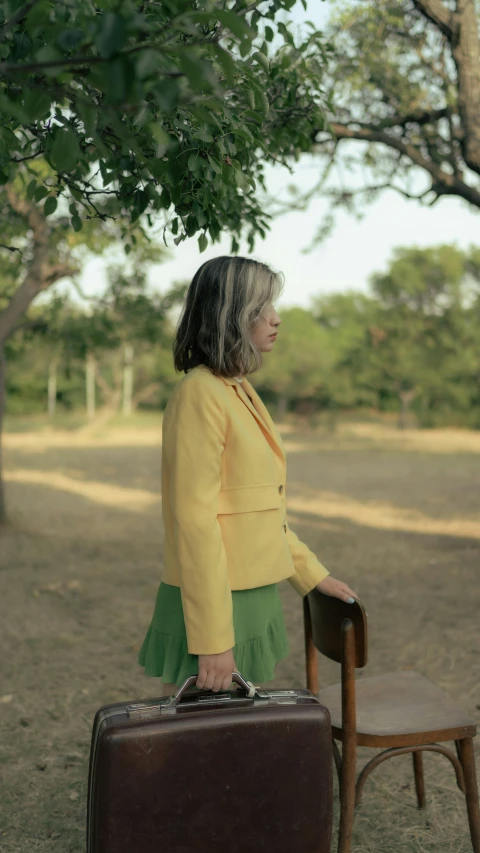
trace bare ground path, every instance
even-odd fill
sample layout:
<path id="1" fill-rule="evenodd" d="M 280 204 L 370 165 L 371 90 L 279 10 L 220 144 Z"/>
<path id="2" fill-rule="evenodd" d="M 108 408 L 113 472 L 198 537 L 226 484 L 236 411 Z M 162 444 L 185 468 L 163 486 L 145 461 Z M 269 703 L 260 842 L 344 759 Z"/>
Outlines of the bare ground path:
<path id="1" fill-rule="evenodd" d="M 159 688 L 136 665 L 136 654 L 150 616 L 161 571 L 161 520 L 159 427 L 151 429 L 113 430 L 97 438 L 56 433 L 7 435 L 8 496 L 13 523 L 1 536 L 0 597 L 1 602 L 0 761 L 0 850 L 18 853 L 83 853 L 86 775 L 91 723 L 96 708 L 107 702 L 155 695 Z M 369 674 L 414 667 L 445 689 L 477 719 L 480 711 L 480 434 L 457 431 L 404 434 L 363 425 L 349 425 L 334 436 L 288 430 L 290 523 L 333 572 L 360 591 L 371 619 Z M 428 803 L 425 815 L 416 810 L 410 762 L 407 756 L 382 766 L 369 781 L 355 822 L 354 853 L 424 853 L 466 853 L 471 850 L 462 795 L 457 791 L 450 767 L 440 755 L 425 757 Z M 301 601 L 286 583 L 282 587 L 291 654 L 278 668 L 275 686 L 304 685 Z M 336 666 L 326 663 L 320 671 L 324 684 L 337 680 Z"/>

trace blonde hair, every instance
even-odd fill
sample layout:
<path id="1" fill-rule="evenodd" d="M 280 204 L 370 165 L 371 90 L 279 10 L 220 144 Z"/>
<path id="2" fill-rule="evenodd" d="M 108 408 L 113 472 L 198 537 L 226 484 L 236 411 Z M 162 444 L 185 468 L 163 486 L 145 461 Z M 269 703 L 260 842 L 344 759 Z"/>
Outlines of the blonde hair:
<path id="1" fill-rule="evenodd" d="M 197 271 L 187 291 L 186 299 L 178 325 L 173 347 L 175 369 L 186 373 L 198 364 L 205 364 L 216 374 L 230 377 L 252 373 L 260 368 L 262 361 L 260 352 L 251 340 L 251 329 L 260 318 L 265 308 L 277 298 L 283 287 L 283 276 L 265 264 L 248 258 L 232 256 L 221 256 L 204 263 Z"/>

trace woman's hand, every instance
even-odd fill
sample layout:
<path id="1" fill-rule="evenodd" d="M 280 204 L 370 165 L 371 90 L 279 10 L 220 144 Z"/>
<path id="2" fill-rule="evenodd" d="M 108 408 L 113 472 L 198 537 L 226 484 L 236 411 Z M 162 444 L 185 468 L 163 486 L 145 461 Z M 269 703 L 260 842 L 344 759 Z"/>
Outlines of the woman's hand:
<path id="1" fill-rule="evenodd" d="M 325 594 L 326 595 L 338 598 L 347 603 L 353 604 L 355 599 L 359 596 L 346 584 L 336 579 L 329 575 L 317 585 L 316 589 Z"/>
<path id="2" fill-rule="evenodd" d="M 198 655 L 199 674 L 196 683 L 196 687 L 203 689 L 211 689 L 215 692 L 222 690 L 228 690 L 232 683 L 232 674 L 236 669 L 233 653 L 233 648 L 222 653 L 209 655 Z"/>

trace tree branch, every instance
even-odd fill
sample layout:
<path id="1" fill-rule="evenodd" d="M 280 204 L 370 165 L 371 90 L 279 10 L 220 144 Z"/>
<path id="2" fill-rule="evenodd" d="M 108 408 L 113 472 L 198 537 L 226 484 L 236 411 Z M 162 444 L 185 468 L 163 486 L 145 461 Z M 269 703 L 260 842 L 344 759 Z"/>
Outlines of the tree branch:
<path id="1" fill-rule="evenodd" d="M 148 47 L 152 48 L 152 45 L 145 44 L 126 51 L 120 52 L 113 57 L 108 58 L 93 56 L 65 58 L 43 62 L 17 63 L 0 63 L 0 74 L 8 75 L 26 72 L 42 71 L 43 69 L 71 66 L 77 67 L 87 65 L 102 64 L 110 61 L 114 58 L 118 58 L 143 49 Z M 184 72 L 178 71 L 163 71 L 157 71 L 162 76 L 173 78 L 181 77 L 185 76 Z"/>
<path id="2" fill-rule="evenodd" d="M 8 75 L 25 72 L 41 71 L 48 68 L 56 68 L 76 66 L 76 70 L 80 71 L 81 66 L 107 63 L 115 59 L 130 55 L 146 49 L 161 50 L 165 46 L 155 41 L 147 41 L 122 51 L 119 51 L 109 58 L 91 55 L 82 55 L 41 62 L 31 62 L 22 64 L 6 62 L 0 62 L 0 74 Z M 158 74 L 164 77 L 173 78 L 184 77 L 186 72 L 158 70 Z M 190 42 L 188 46 L 193 47 L 212 43 L 217 37 L 210 38 L 205 38 Z"/>
<path id="3" fill-rule="evenodd" d="M 418 194 L 413 194 L 394 184 L 388 181 L 382 184 L 366 186 L 353 190 L 351 193 L 357 195 L 363 193 L 374 193 L 389 189 L 393 190 L 409 200 L 415 200 L 423 203 L 424 198 L 429 194 L 436 191 L 433 185 L 422 193 Z M 435 201 L 438 197 L 438 193 L 434 200 Z"/>
<path id="4" fill-rule="evenodd" d="M 21 255 L 21 251 L 18 247 L 14 247 L 8 246 L 4 244 L 0 244 L 0 249 L 4 249 L 9 251 L 10 252 L 19 252 L 20 256 Z"/>
<path id="5" fill-rule="evenodd" d="M 133 398 L 132 402 L 132 406 L 133 410 L 136 410 L 139 404 L 144 401 L 151 397 L 153 393 L 162 387 L 162 383 L 158 381 L 149 384 L 139 391 Z"/>
<path id="6" fill-rule="evenodd" d="M 7 33 L 28 14 L 28 13 L 40 0 L 28 0 L 9 20 L 5 22 L 0 32 L 0 42 L 3 41 Z"/>
<path id="7" fill-rule="evenodd" d="M 371 129 L 384 129 L 396 127 L 403 127 L 407 124 L 414 123 L 421 125 L 435 122 L 449 115 L 449 108 L 445 107 L 437 110 L 416 110 L 404 116 L 395 116 L 391 118 L 379 121 L 377 125 L 362 123 L 359 126 Z"/>
<path id="8" fill-rule="evenodd" d="M 451 42 L 455 29 L 455 25 L 454 14 L 439 0 L 413 0 L 414 6 L 429 20 L 436 25 L 447 38 Z"/>
<path id="9" fill-rule="evenodd" d="M 107 400 L 108 400 L 114 395 L 116 388 L 111 386 L 105 379 L 98 369 L 95 376 L 98 387 L 99 386 Z"/>
<path id="10" fill-rule="evenodd" d="M 80 283 L 73 273 L 72 278 L 72 284 L 74 288 L 78 294 L 84 301 L 89 302 L 94 302 L 96 298 L 95 296 L 86 294 L 82 289 Z"/>
<path id="11" fill-rule="evenodd" d="M 480 190 L 470 186 L 458 177 L 445 172 L 442 168 L 426 158 L 421 153 L 415 146 L 400 139 L 380 129 L 375 130 L 363 127 L 352 128 L 335 122 L 330 124 L 330 128 L 337 140 L 348 139 L 355 139 L 370 142 L 377 142 L 395 150 L 409 158 L 417 166 L 430 174 L 433 179 L 434 188 L 438 195 L 443 194 L 451 194 L 460 196 L 476 207 L 480 208 Z"/>
<path id="12" fill-rule="evenodd" d="M 49 231 L 46 219 L 38 207 L 33 203 L 17 195 L 11 184 L 6 184 L 5 188 L 10 205 L 17 213 L 26 218 L 33 235 L 32 261 L 26 272 L 22 282 L 14 293 L 9 303 L 0 313 L 0 346 L 15 330 L 19 319 L 39 292 L 45 289 L 59 279 L 73 274 L 78 271 L 66 263 L 50 264 L 48 259 L 49 251 Z"/>

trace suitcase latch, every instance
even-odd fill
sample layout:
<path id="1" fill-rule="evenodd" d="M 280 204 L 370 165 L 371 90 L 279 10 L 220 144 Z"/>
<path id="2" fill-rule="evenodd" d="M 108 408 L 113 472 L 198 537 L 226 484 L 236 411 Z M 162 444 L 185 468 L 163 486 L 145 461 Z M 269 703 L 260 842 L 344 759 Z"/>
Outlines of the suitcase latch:
<path id="1" fill-rule="evenodd" d="M 168 702 L 168 698 L 155 703 L 149 704 L 139 703 L 131 704 L 126 706 L 126 712 L 129 717 L 140 719 L 152 719 L 159 716 L 162 711 L 162 704 Z"/>
<path id="2" fill-rule="evenodd" d="M 297 704 L 298 700 L 298 696 L 295 690 L 287 690 L 283 691 L 279 690 L 273 691 L 268 691 L 258 690 L 257 693 L 259 699 L 268 701 L 274 704 Z"/>

